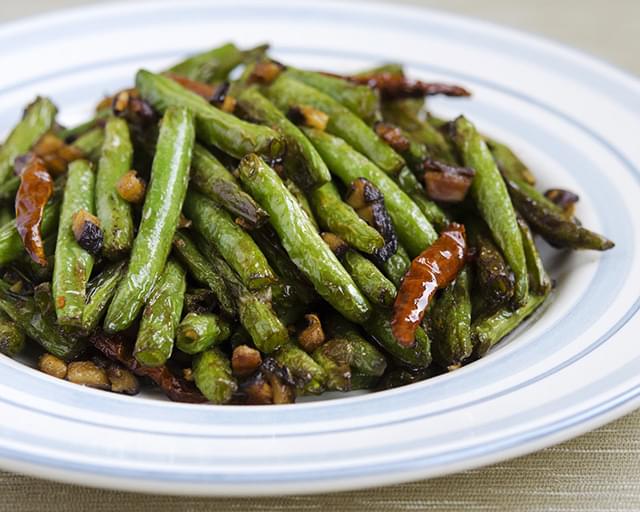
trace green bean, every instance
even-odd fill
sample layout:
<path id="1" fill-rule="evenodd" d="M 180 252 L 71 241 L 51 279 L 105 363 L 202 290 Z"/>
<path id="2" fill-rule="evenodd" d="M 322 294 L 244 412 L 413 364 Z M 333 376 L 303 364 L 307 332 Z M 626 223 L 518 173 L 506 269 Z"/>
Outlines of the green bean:
<path id="1" fill-rule="evenodd" d="M 353 74 L 352 76 L 359 77 L 375 75 L 383 73 L 387 73 L 393 75 L 405 76 L 403 65 L 399 63 L 386 63 L 381 65 L 370 68 L 365 69 Z"/>
<path id="2" fill-rule="evenodd" d="M 400 368 L 395 368 L 386 373 L 378 383 L 376 390 L 384 390 L 391 389 L 419 382 L 433 377 L 437 375 L 438 369 L 433 367 L 418 370 L 399 367 Z"/>
<path id="3" fill-rule="evenodd" d="M 239 274 L 244 284 L 251 290 L 261 289 L 277 281 L 276 277 L 263 254 L 248 233 L 235 223 L 228 213 L 204 196 L 189 189 L 183 209 L 185 214 L 193 223 L 194 229 L 213 245 L 234 270 Z"/>
<path id="4" fill-rule="evenodd" d="M 287 118 L 274 104 L 261 94 L 256 87 L 250 87 L 241 91 L 237 97 L 238 105 L 249 118 L 276 128 L 281 131 L 287 144 L 287 157 L 285 164 L 289 177 L 305 190 L 312 190 L 330 181 L 331 177 L 326 165 L 313 146 L 297 126 L 290 122 Z"/>
<path id="5" fill-rule="evenodd" d="M 442 210 L 438 204 L 428 199 L 425 194 L 425 190 L 416 177 L 406 166 L 398 175 L 397 181 L 401 189 L 410 196 L 413 201 L 428 220 L 438 231 L 442 231 L 449 225 L 451 221 L 446 213 Z"/>
<path id="6" fill-rule="evenodd" d="M 341 258 L 344 267 L 351 276 L 358 287 L 363 293 L 374 305 L 386 307 L 392 306 L 397 293 L 396 288 L 392 282 L 384 276 L 372 262 L 357 252 L 349 249 Z"/>
<path id="7" fill-rule="evenodd" d="M 87 159 L 94 163 L 98 162 L 103 144 L 105 135 L 104 131 L 100 126 L 87 132 L 74 141 L 71 146 L 80 150 L 81 150 Z"/>
<path id="8" fill-rule="evenodd" d="M 0 206 L 0 225 L 3 225 L 7 223 L 12 221 L 15 217 L 15 209 L 8 205 L 3 205 L 5 206 Z"/>
<path id="9" fill-rule="evenodd" d="M 66 360 L 73 359 L 84 347 L 83 340 L 71 334 L 63 332 L 56 323 L 55 314 L 52 310 L 48 315 L 43 314 L 36 305 L 34 297 L 22 296 L 10 292 L 10 285 L 4 281 L 0 280 L 0 307 L 17 325 L 28 337 L 36 341 L 49 353 Z M 48 292 L 48 302 L 53 302 L 50 294 Z"/>
<path id="10" fill-rule="evenodd" d="M 383 355 L 361 337 L 359 343 L 346 338 L 333 338 L 325 343 L 313 352 L 313 358 L 324 369 L 327 376 L 327 389 L 332 390 L 346 391 L 370 387 L 373 382 L 383 374 L 386 367 L 386 361 Z M 357 367 L 362 364 L 364 359 L 369 368 L 375 364 L 377 372 L 361 372 Z"/>
<path id="11" fill-rule="evenodd" d="M 102 253 L 109 259 L 118 259 L 130 250 L 134 235 L 134 229 L 131 204 L 124 200 L 117 191 L 117 184 L 120 178 L 131 169 L 133 154 L 133 148 L 131 144 L 128 127 L 125 121 L 111 116 L 107 122 L 104 130 L 105 137 L 98 166 L 95 195 L 96 199 L 96 211 L 104 236 Z"/>
<path id="12" fill-rule="evenodd" d="M 197 354 L 226 339 L 230 336 L 231 332 L 229 324 L 218 316 L 212 313 L 192 313 L 187 314 L 183 319 L 178 327 L 176 338 L 176 346 L 183 352 L 190 354 Z"/>
<path id="13" fill-rule="evenodd" d="M 372 390 L 376 388 L 380 377 L 367 375 L 363 375 L 356 372 L 351 372 L 351 391 L 360 390 Z"/>
<path id="14" fill-rule="evenodd" d="M 174 260 L 168 259 L 163 272 L 155 283 L 143 313 L 134 349 L 134 355 L 137 361 L 146 366 L 155 367 L 163 365 L 172 354 L 175 336 L 182 312 L 186 285 L 186 277 L 184 269 Z"/>
<path id="15" fill-rule="evenodd" d="M 415 143 L 424 144 L 433 158 L 448 163 L 455 164 L 456 160 L 449 144 L 441 132 L 430 124 L 421 120 L 415 112 L 414 103 L 410 100 L 403 99 L 383 103 L 382 108 L 383 118 L 387 121 L 396 125 L 408 133 L 410 140 Z"/>
<path id="16" fill-rule="evenodd" d="M 445 368 L 458 367 L 473 353 L 473 342 L 471 336 L 471 316 L 470 277 L 466 267 L 459 274 L 454 282 L 445 288 L 430 312 L 430 324 L 433 330 L 433 351 L 434 357 L 439 364 Z"/>
<path id="17" fill-rule="evenodd" d="M 29 151 L 34 144 L 47 132 L 51 129 L 54 123 L 57 110 L 55 106 L 48 98 L 38 97 L 35 101 L 28 106 L 25 110 L 22 118 L 7 137 L 4 143 L 0 148 L 0 183 L 4 183 L 11 175 L 16 158 Z"/>
<path id="18" fill-rule="evenodd" d="M 347 185 L 361 177 L 368 179 L 380 190 L 384 197 L 385 205 L 395 227 L 399 240 L 412 256 L 416 256 L 437 239 L 437 233 L 415 203 L 411 199 L 391 178 L 365 157 L 356 151 L 343 140 L 320 131 L 305 128 L 305 132 L 330 168 L 331 172 L 338 176 Z"/>
<path id="19" fill-rule="evenodd" d="M 109 304 L 115 293 L 116 288 L 120 280 L 124 275 L 126 271 L 126 263 L 121 261 L 109 264 L 101 273 L 89 282 L 87 288 L 85 305 L 83 313 L 82 324 L 83 329 L 90 332 L 96 329 Z"/>
<path id="20" fill-rule="evenodd" d="M 26 343 L 26 338 L 24 333 L 11 318 L 4 313 L 0 311 L 0 353 L 10 357 L 14 357 L 22 351 Z"/>
<path id="21" fill-rule="evenodd" d="M 293 326 L 300 322 L 307 311 L 307 307 L 304 303 L 296 302 L 297 297 L 288 293 L 291 290 L 285 285 L 276 285 L 271 288 L 272 292 L 272 307 L 281 323 L 286 326 Z"/>
<path id="22" fill-rule="evenodd" d="M 342 78 L 330 76 L 316 72 L 287 67 L 287 73 L 291 77 L 304 83 L 321 91 L 346 107 L 357 116 L 364 120 L 367 124 L 371 124 L 377 120 L 380 116 L 379 109 L 379 96 L 375 90 L 365 85 L 360 85 L 352 83 Z"/>
<path id="23" fill-rule="evenodd" d="M 317 231 L 319 231 L 319 226 L 316 220 L 311 207 L 309 201 L 303 191 L 292 180 L 286 179 L 284 181 L 285 186 L 296 200 L 306 215 L 308 219 L 315 229 Z"/>
<path id="24" fill-rule="evenodd" d="M 197 355 L 193 360 L 192 367 L 193 375 L 196 386 L 209 401 L 215 404 L 224 404 L 229 402 L 237 389 L 237 384 L 231 372 L 231 366 L 228 358 L 220 351 L 214 348 Z"/>
<path id="25" fill-rule="evenodd" d="M 193 118 L 187 110 L 170 108 L 164 115 L 152 168 L 150 184 L 147 190 L 138 232 L 133 244 L 129 265 L 126 275 L 120 282 L 106 315 L 105 329 L 110 332 L 123 330 L 131 325 L 147 300 L 154 284 L 165 265 L 186 193 L 189 169 L 194 139 Z"/>
<path id="26" fill-rule="evenodd" d="M 536 180 L 534 175 L 509 147 L 493 139 L 486 138 L 486 142 L 499 169 L 504 173 L 515 173 L 513 175 L 531 185 L 535 185 Z"/>
<path id="27" fill-rule="evenodd" d="M 325 112 L 329 117 L 327 128 L 329 132 L 344 139 L 357 150 L 365 155 L 370 159 L 386 173 L 395 174 L 405 165 L 403 159 L 381 139 L 358 117 L 342 105 L 326 94 L 295 79 L 284 72 L 276 79 L 266 91 L 267 96 L 282 110 L 286 111 L 293 106 L 308 105 Z"/>
<path id="28" fill-rule="evenodd" d="M 269 227 L 264 227 L 251 233 L 254 239 L 270 263 L 277 273 L 278 279 L 295 302 L 306 306 L 316 300 L 317 296 L 313 288 L 306 278 L 289 258 L 286 252 L 280 243 L 274 231 Z M 276 300 L 276 294 L 274 291 L 274 301 Z M 274 290 L 276 286 L 271 286 Z"/>
<path id="29" fill-rule="evenodd" d="M 74 140 L 95 128 L 100 126 L 104 120 L 112 114 L 112 108 L 103 108 L 95 113 L 94 117 L 78 125 L 68 128 L 61 128 L 55 131 L 56 136 L 66 141 Z"/>
<path id="30" fill-rule="evenodd" d="M 264 210 L 245 192 L 241 188 L 234 177 L 209 151 L 199 144 L 195 144 L 193 154 L 191 170 L 191 182 L 197 190 L 224 208 L 233 215 L 241 219 L 250 228 L 258 227 L 266 221 L 268 216 Z"/>
<path id="31" fill-rule="evenodd" d="M 275 360 L 281 365 L 289 369 L 296 383 L 296 387 L 307 394 L 319 394 L 324 391 L 327 383 L 327 375 L 323 368 L 308 354 L 292 343 L 288 343 L 278 350 L 274 356 Z"/>
<path id="32" fill-rule="evenodd" d="M 226 316 L 231 318 L 236 315 L 236 308 L 231 298 L 230 298 L 223 278 L 214 271 L 211 265 L 198 249 L 196 245 L 193 241 L 185 232 L 179 230 L 175 232 L 173 243 L 174 249 L 178 257 L 197 281 L 208 286 L 215 295 L 222 311 Z"/>
<path id="33" fill-rule="evenodd" d="M 4 266 L 12 262 L 18 258 L 24 253 L 24 246 L 21 238 L 16 228 L 15 220 L 12 220 L 0 227 L 0 266 Z M 56 231 L 58 225 L 60 206 L 60 199 L 54 196 L 45 206 L 41 228 L 42 235 L 45 237 Z"/>
<path id="34" fill-rule="evenodd" d="M 347 391 L 351 391 L 351 372 L 345 352 L 348 352 L 348 349 L 339 345 L 348 345 L 347 341 L 342 339 L 336 338 L 325 343 L 312 352 L 312 359 L 322 368 L 326 376 L 325 383 L 326 390 Z"/>
<path id="35" fill-rule="evenodd" d="M 308 193 L 312 209 L 324 229 L 337 235 L 353 247 L 366 253 L 371 254 L 384 246 L 384 240 L 380 233 L 370 226 L 347 204 L 341 198 L 337 188 L 333 183 L 328 183 Z"/>
<path id="36" fill-rule="evenodd" d="M 15 196 L 20 185 L 20 177 L 16 176 L 11 176 L 4 182 L 0 186 L 0 200 L 5 201 L 10 199 L 13 200 Z"/>
<path id="37" fill-rule="evenodd" d="M 279 134 L 270 128 L 245 122 L 211 105 L 203 98 L 187 90 L 171 79 L 145 70 L 139 70 L 136 76 L 136 86 L 142 97 L 150 103 L 156 109 L 163 112 L 170 106 L 181 106 L 189 109 L 194 113 L 198 139 L 207 144 L 211 144 L 231 155 L 238 158 L 252 152 L 257 152 L 273 158 L 280 156 L 284 150 L 284 143 Z"/>
<path id="38" fill-rule="evenodd" d="M 527 299 L 528 289 L 528 276 L 525 256 L 520 231 L 517 224 L 516 215 L 504 182 L 488 148 L 472 124 L 461 115 L 455 122 L 455 142 L 462 156 L 465 165 L 473 168 L 476 172 L 470 188 L 470 194 L 492 233 L 506 260 L 514 273 L 515 281 L 514 301 L 517 306 L 523 305 Z"/>
<path id="39" fill-rule="evenodd" d="M 530 294 L 527 299 L 524 305 L 515 310 L 509 307 L 503 307 L 491 316 L 480 319 L 476 321 L 472 324 L 472 335 L 476 351 L 479 356 L 484 356 L 488 351 L 491 348 L 516 328 L 542 304 L 548 295 L 538 295 Z"/>
<path id="40" fill-rule="evenodd" d="M 81 327 L 86 293 L 86 286 L 92 272 L 94 261 L 94 257 L 77 243 L 72 230 L 73 215 L 82 210 L 92 214 L 95 212 L 94 203 L 95 174 L 89 162 L 85 160 L 76 160 L 69 165 L 59 223 L 52 281 L 52 289 L 57 317 L 59 325 Z"/>
<path id="41" fill-rule="evenodd" d="M 247 51 L 239 50 L 233 43 L 227 43 L 223 45 L 198 54 L 193 55 L 169 68 L 168 71 L 172 73 L 187 77 L 192 80 L 208 83 L 212 83 L 225 80 L 231 71 L 240 64 L 250 57 L 264 53 L 267 48 L 266 44 Z"/>
<path id="42" fill-rule="evenodd" d="M 512 273 L 499 250 L 494 243 L 491 234 L 486 225 L 481 219 L 470 217 L 465 220 L 469 241 L 476 251 L 475 266 L 475 278 L 479 292 L 488 308 L 494 310 L 510 301 L 514 293 L 514 279 Z"/>
<path id="43" fill-rule="evenodd" d="M 398 246 L 396 253 L 392 255 L 381 265 L 383 273 L 385 274 L 396 287 L 399 287 L 404 276 L 410 267 L 411 261 L 406 251 L 402 246 Z"/>
<path id="44" fill-rule="evenodd" d="M 405 347 L 400 344 L 392 333 L 390 317 L 390 313 L 383 310 L 377 310 L 363 326 L 366 332 L 383 348 L 395 359 L 402 364 L 415 368 L 427 368 L 431 363 L 431 342 L 424 330 L 419 326 L 416 332 L 415 345 L 409 347 Z"/>
<path id="45" fill-rule="evenodd" d="M 243 184 L 269 214 L 271 223 L 278 234 L 283 246 L 294 263 L 312 283 L 319 294 L 346 317 L 360 323 L 366 321 L 371 311 L 370 305 L 335 256 L 321 238 L 295 199 L 282 182 L 275 172 L 256 155 L 249 155 L 241 161 L 238 171 Z"/>
<path id="46" fill-rule="evenodd" d="M 288 331 L 275 314 L 268 303 L 263 302 L 258 296 L 247 289 L 239 278 L 214 248 L 200 240 L 201 244 L 206 246 L 203 251 L 212 263 L 216 272 L 223 278 L 228 289 L 234 300 L 238 311 L 240 323 L 248 332 L 257 348 L 264 353 L 270 353 L 282 346 L 288 341 Z"/>
<path id="47" fill-rule="evenodd" d="M 546 294 L 552 289 L 552 282 L 545 269 L 540 255 L 537 249 L 533 236 L 529 227 L 522 218 L 518 218 L 518 224 L 521 231 L 529 275 L 530 287 L 533 293 L 540 294 Z"/>
<path id="48" fill-rule="evenodd" d="M 386 357 L 368 341 L 359 333 L 357 327 L 344 319 L 339 315 L 334 313 L 323 319 L 323 325 L 330 337 L 348 341 L 346 345 L 342 344 L 337 346 L 336 350 L 346 349 L 346 357 L 352 372 L 352 379 L 355 374 L 366 376 L 373 376 L 378 377 L 384 374 L 387 367 Z"/>
<path id="49" fill-rule="evenodd" d="M 562 210 L 552 203 L 533 187 L 520 180 L 506 178 L 510 195 L 518 211 L 535 232 L 539 233 L 544 239 L 552 245 L 559 248 L 567 248 L 575 250 L 582 249 L 587 249 L 603 251 L 613 248 L 615 244 L 603 236 L 587 229 L 578 224 L 575 220 L 566 218 Z"/>
<path id="50" fill-rule="evenodd" d="M 432 112 L 426 112 L 426 117 L 425 121 L 430 125 L 435 128 L 439 130 L 443 130 L 450 122 L 449 120 L 435 116 Z"/>
<path id="51" fill-rule="evenodd" d="M 189 287 L 185 293 L 183 311 L 185 314 L 192 313 L 206 313 L 212 311 L 217 305 L 217 300 L 214 293 L 208 288 L 197 288 Z M 176 240 L 174 236 L 174 244 Z"/>

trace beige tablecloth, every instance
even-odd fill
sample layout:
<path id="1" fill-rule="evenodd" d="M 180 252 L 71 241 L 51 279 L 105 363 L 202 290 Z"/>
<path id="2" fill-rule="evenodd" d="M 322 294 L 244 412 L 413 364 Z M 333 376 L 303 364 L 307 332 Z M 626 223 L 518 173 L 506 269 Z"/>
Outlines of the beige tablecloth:
<path id="1" fill-rule="evenodd" d="M 598 430 L 571 441 L 535 454 L 485 468 L 433 480 L 355 492 L 307 497 L 288 497 L 261 499 L 195 499 L 149 496 L 81 488 L 0 472 L 0 511 L 26 511 L 45 510 L 88 511 L 134 510 L 145 512 L 208 510 L 245 512 L 256 511 L 347 511 L 452 510 L 484 511 L 493 510 L 518 511 L 640 511 L 640 411 Z M 640 39 L 636 33 L 640 23 L 640 0 L 413 0 L 412 3 L 466 14 L 540 33 L 595 54 L 640 75 Z M 90 3 L 86 0 L 28 0 L 20 2 L 0 0 L 0 22 L 48 10 Z"/>

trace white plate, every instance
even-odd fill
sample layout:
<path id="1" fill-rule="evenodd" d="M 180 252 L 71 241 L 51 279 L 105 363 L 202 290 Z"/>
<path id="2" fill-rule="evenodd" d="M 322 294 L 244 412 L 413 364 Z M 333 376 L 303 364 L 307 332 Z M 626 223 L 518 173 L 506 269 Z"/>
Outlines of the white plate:
<path id="1" fill-rule="evenodd" d="M 351 70 L 385 61 L 403 61 L 414 76 L 463 83 L 475 92 L 472 100 L 434 99 L 432 108 L 446 116 L 466 112 L 483 130 L 505 140 L 519 150 L 544 185 L 564 186 L 581 194 L 578 213 L 585 223 L 607 234 L 618 246 L 607 254 L 583 253 L 567 257 L 549 250 L 547 261 L 559 286 L 543 314 L 483 360 L 454 373 L 403 388 L 359 397 L 268 408 L 181 405 L 148 398 L 131 398 L 90 390 L 51 378 L 4 357 L 0 358 L 0 465 L 6 469 L 88 485 L 157 492 L 214 495 L 248 495 L 331 491 L 430 477 L 514 457 L 572 437 L 633 410 L 640 402 L 639 292 L 640 154 L 640 85 L 635 79 L 570 49 L 495 26 L 430 11 L 379 5 L 295 2 L 256 2 L 182 2 L 155 4 L 121 4 L 64 12 L 2 27 L 0 37 L 0 127 L 4 132 L 18 118 L 21 107 L 37 93 L 51 95 L 61 108 L 63 121 L 80 122 L 100 95 L 129 84 L 138 67 L 161 69 L 180 56 L 230 40 L 245 45 L 271 41 L 276 58 L 310 68 Z"/>

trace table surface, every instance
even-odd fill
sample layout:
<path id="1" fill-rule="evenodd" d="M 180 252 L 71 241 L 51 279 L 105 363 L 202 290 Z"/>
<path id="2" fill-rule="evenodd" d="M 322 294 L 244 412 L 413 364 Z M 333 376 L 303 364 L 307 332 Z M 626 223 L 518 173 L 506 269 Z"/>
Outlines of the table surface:
<path id="1" fill-rule="evenodd" d="M 525 511 L 540 510 L 583 511 L 640 510 L 640 411 L 576 439 L 534 454 L 484 468 L 432 480 L 360 491 L 307 497 L 286 497 L 255 499 L 196 499 L 123 493 L 65 485 L 8 473 L 0 473 L 0 510 L 29 511 L 49 508 L 51 503 L 64 504 L 67 511 L 108 511 L 117 507 L 123 510 L 154 511 L 214 509 L 218 512 L 337 510 L 343 511 L 458 510 L 478 511 L 495 510 Z M 640 2 L 636 0 L 562 0 L 482 0 L 404 0 L 408 3 L 446 10 L 495 22 L 543 35 L 594 54 L 640 76 L 640 40 L 636 35 L 640 13 Z M 88 0 L 31 0 L 20 2 L 1 1 L 0 22 L 67 7 L 96 3 Z"/>

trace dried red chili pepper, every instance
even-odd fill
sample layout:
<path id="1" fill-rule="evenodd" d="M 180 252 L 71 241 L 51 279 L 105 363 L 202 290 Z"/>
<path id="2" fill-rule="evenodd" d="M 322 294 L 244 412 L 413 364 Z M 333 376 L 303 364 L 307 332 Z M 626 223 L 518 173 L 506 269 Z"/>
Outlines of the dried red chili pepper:
<path id="1" fill-rule="evenodd" d="M 16 227 L 28 254 L 35 262 L 42 266 L 46 266 L 47 262 L 41 231 L 41 226 L 44 208 L 53 192 L 53 181 L 43 161 L 37 157 L 32 157 L 22 169 L 21 176 L 21 182 L 15 198 Z"/>
<path id="2" fill-rule="evenodd" d="M 367 75 L 352 76 L 346 77 L 350 82 L 369 86 L 380 91 L 381 96 L 383 100 L 388 100 L 406 98 L 419 98 L 427 96 L 441 94 L 449 96 L 463 97 L 472 95 L 469 91 L 461 86 L 438 83 L 429 83 L 418 80 L 411 80 L 402 75 L 386 72 Z"/>
<path id="3" fill-rule="evenodd" d="M 138 376 L 148 377 L 160 387 L 171 400 L 180 402 L 195 403 L 204 403 L 206 399 L 191 382 L 172 373 L 166 365 L 158 367 L 147 367 L 140 365 L 131 353 L 126 336 L 121 333 L 109 334 L 98 332 L 88 339 L 93 346 L 108 358 L 121 364 Z"/>
<path id="4" fill-rule="evenodd" d="M 434 243 L 413 260 L 409 269 L 402 282 L 393 307 L 393 313 L 391 325 L 393 334 L 401 345 L 410 346 L 414 343 L 416 330 L 423 318 L 430 301 L 438 288 L 444 287 L 451 283 L 464 266 L 467 254 L 466 245 L 465 228 L 461 225 L 453 223 L 445 229 Z"/>

